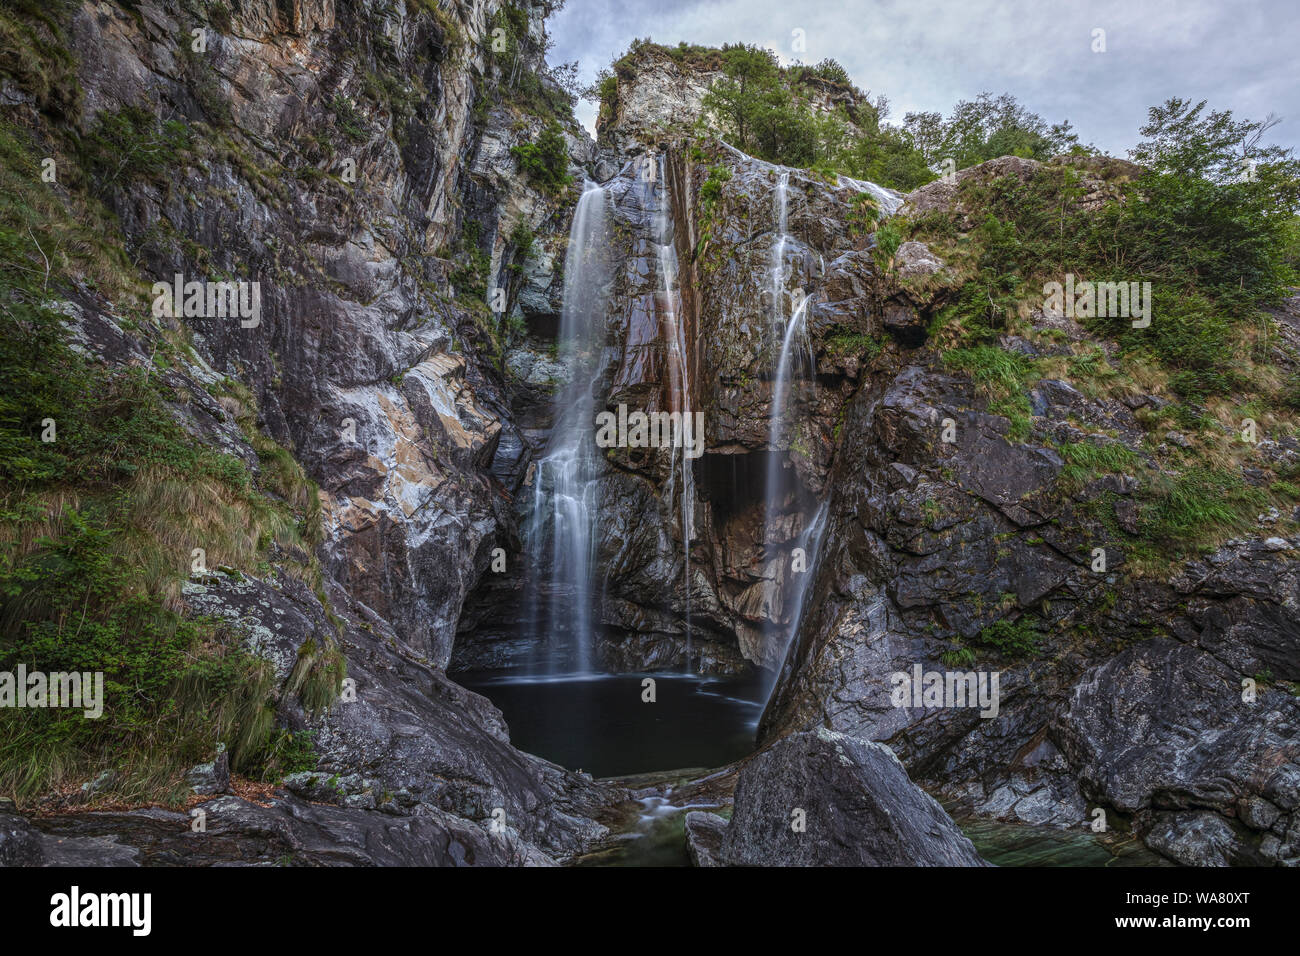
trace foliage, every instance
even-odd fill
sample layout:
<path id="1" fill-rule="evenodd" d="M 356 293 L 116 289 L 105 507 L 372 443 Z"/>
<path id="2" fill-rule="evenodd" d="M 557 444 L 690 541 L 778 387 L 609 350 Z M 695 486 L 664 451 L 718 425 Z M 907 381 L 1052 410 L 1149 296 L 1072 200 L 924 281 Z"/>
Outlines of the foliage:
<path id="1" fill-rule="evenodd" d="M 967 168 L 1000 156 L 1011 155 L 1043 161 L 1056 154 L 1082 148 L 1068 121 L 1053 125 L 1025 108 L 1010 93 L 997 96 L 984 92 L 974 99 L 960 101 L 946 120 L 934 112 L 910 113 L 905 116 L 902 128 L 913 147 L 921 153 L 927 165 L 936 166 L 950 159 L 954 169 Z"/>
<path id="2" fill-rule="evenodd" d="M 1081 320 L 1094 331 L 1116 338 L 1126 354 L 1141 354 L 1170 370 L 1173 390 L 1192 401 L 1229 393 L 1243 385 L 1239 371 L 1242 328 L 1257 321 L 1259 305 L 1278 300 L 1295 277 L 1287 241 L 1300 197 L 1300 171 L 1288 152 L 1250 142 L 1238 144 L 1255 170 L 1255 179 L 1238 181 L 1227 174 L 1239 160 L 1200 152 L 1221 139 L 1223 127 L 1260 132 L 1259 124 L 1237 124 L 1224 114 L 1189 123 L 1199 108 L 1175 100 L 1152 110 L 1152 120 L 1142 131 L 1148 138 L 1137 152 L 1156 163 L 1123 188 L 1125 199 L 1088 212 L 1080 208 L 1078 174 L 1066 166 L 1047 165 L 1025 180 L 1013 175 L 983 183 L 968 178 L 959 188 L 963 204 L 981 214 L 965 245 L 976 253 L 967 281 L 951 298 L 947 318 L 959 318 L 975 338 L 1006 329 L 1022 304 L 1036 299 L 1045 281 L 1061 281 L 1068 271 L 1080 282 L 1150 282 L 1153 299 L 1151 326 L 1137 329 L 1125 316 L 1089 317 Z M 953 226 L 932 221 L 915 223 L 913 234 L 922 237 L 951 235 Z"/>
<path id="3" fill-rule="evenodd" d="M 520 272 L 527 261 L 535 255 L 535 234 L 526 221 L 521 219 L 512 231 L 509 237 L 509 243 L 513 250 L 513 257 L 510 267 L 513 272 Z"/>
<path id="4" fill-rule="evenodd" d="M 1218 532 L 1238 532 L 1250 529 L 1254 524 L 1253 517 L 1267 505 L 1267 496 L 1262 490 L 1246 485 L 1240 474 L 1204 465 L 1193 465 L 1172 478 L 1162 478 L 1142 509 L 1141 530 L 1144 537 L 1161 544 L 1176 546 Z"/>
<path id="5" fill-rule="evenodd" d="M 815 66 L 798 65 L 782 69 L 771 50 L 739 43 L 710 51 L 717 62 L 711 65 L 722 72 L 702 101 L 705 109 L 735 146 L 760 158 L 786 165 L 823 170 L 828 175 L 842 173 L 906 190 L 935 178 L 918 153 L 910 147 L 900 130 L 880 124 L 887 105 L 880 98 L 874 104 L 852 84 L 845 69 L 834 60 L 825 60 Z M 829 112 L 812 104 L 825 85 L 852 93 L 852 106 L 839 105 Z M 707 56 L 704 50 L 690 54 L 697 59 Z"/>
<path id="6" fill-rule="evenodd" d="M 71 0 L 7 0 L 0 8 L 0 76 L 12 78 L 17 85 L 30 93 L 39 107 L 58 115 L 73 117 L 79 112 L 82 97 L 76 71 L 77 63 L 66 37 L 66 25 L 73 7 Z"/>
<path id="7" fill-rule="evenodd" d="M 353 102 L 343 94 L 335 94 L 330 103 L 330 109 L 340 132 L 346 137 L 354 142 L 365 142 L 369 137 L 364 116 Z"/>
<path id="8" fill-rule="evenodd" d="M 489 17 L 484 40 L 498 78 L 497 90 L 500 97 L 528 114 L 553 121 L 573 122 L 573 105 L 581 91 L 577 81 L 577 62 L 547 68 L 544 57 L 549 44 L 540 46 L 530 37 L 528 11 L 512 3 L 505 3 Z M 540 64 L 534 68 L 530 63 Z"/>
<path id="9" fill-rule="evenodd" d="M 110 187 L 140 179 L 159 181 L 192 146 L 192 131 L 180 120 L 161 120 L 141 107 L 127 106 L 113 112 L 101 113 L 94 126 L 84 139 L 82 160 L 97 189 L 105 193 Z"/>
<path id="10" fill-rule="evenodd" d="M 1063 151 L 1084 151 L 1067 122 L 1052 125 L 1027 109 L 1007 93 L 997 97 L 985 93 L 973 100 L 959 102 L 947 120 L 936 113 L 909 113 L 900 127 L 884 123 L 889 107 L 883 96 L 872 102 L 867 95 L 853 86 L 846 70 L 835 60 L 783 68 L 769 49 L 741 44 L 714 51 L 721 74 L 704 98 L 704 108 L 736 147 L 769 161 L 863 178 L 898 189 L 910 190 L 933 180 L 944 160 L 951 160 L 954 169 L 970 166 L 1001 155 L 1017 155 L 1041 160 Z M 839 98 L 830 110 L 814 99 L 827 87 L 853 94 L 847 104 Z M 611 103 L 617 94 L 617 63 L 611 87 L 601 86 L 601 103 Z"/>
<path id="11" fill-rule="evenodd" d="M 461 263 L 450 273 L 449 281 L 459 295 L 466 295 L 479 300 L 486 298 L 488 274 L 490 267 L 490 257 L 482 247 L 482 228 L 479 222 L 471 219 L 464 222 L 461 233 L 452 247 L 452 253 Z"/>
<path id="12" fill-rule="evenodd" d="M 548 193 L 557 194 L 568 188 L 572 183 L 572 178 L 568 173 L 569 160 L 567 143 L 564 137 L 562 127 L 552 120 L 541 132 L 535 142 L 522 143 L 511 148 L 511 152 L 518 160 L 520 169 L 536 184 Z"/>
<path id="13" fill-rule="evenodd" d="M 101 672 L 104 676 L 104 713 L 97 721 L 68 708 L 0 711 L 0 791 L 22 798 L 74 785 L 107 768 L 116 770 L 111 792 L 135 800 L 180 797 L 185 769 L 210 757 L 217 742 L 227 743 L 236 769 L 260 775 L 274 758 L 274 668 L 243 649 L 241 638 L 219 622 L 188 616 L 179 597 L 196 546 L 205 548 L 207 567 L 262 568 L 272 548 L 305 556 L 307 540 L 318 539 L 315 495 L 291 457 L 263 435 L 254 444 L 264 465 L 261 482 L 284 500 L 265 496 L 241 461 L 196 441 L 176 420 L 171 408 L 185 401 L 159 372 L 183 346 L 155 327 L 144 340 L 156 350 L 144 367 L 107 366 L 87 357 L 69 342 L 65 313 L 50 307 L 72 282 L 90 279 L 117 296 L 123 328 L 146 324 L 127 290 L 140 282 L 122 253 L 121 240 L 95 203 L 72 187 L 103 175 L 111 179 L 160 176 L 170 129 L 136 112 L 103 114 L 78 152 L 86 168 L 61 160 L 58 189 L 40 181 L 37 157 L 45 152 L 8 124 L 0 123 L 0 455 L 0 670 Z M 280 566 L 290 573 L 311 574 L 286 559 Z"/>
<path id="14" fill-rule="evenodd" d="M 1022 441 L 1028 436 L 1030 428 L 1030 406 L 1025 394 L 1030 379 L 1035 376 L 1036 369 L 1033 362 L 1019 353 L 1005 350 L 992 345 L 978 345 L 973 347 L 951 350 L 944 355 L 944 363 L 968 373 L 982 393 L 989 397 L 989 412 L 1009 418 L 1011 425 L 1009 437 L 1013 440 Z"/>
<path id="15" fill-rule="evenodd" d="M 856 357 L 866 361 L 874 359 L 883 348 L 883 342 L 867 333 L 843 331 L 825 338 L 825 347 L 829 354 L 838 357 Z"/>
<path id="16" fill-rule="evenodd" d="M 1099 474 L 1112 474 L 1135 470 L 1139 463 L 1138 456 L 1124 444 L 1117 442 L 1098 444 L 1087 442 L 1068 442 L 1057 447 L 1067 465 L 1062 472 L 1062 479 L 1073 484 L 1080 484 Z"/>
<path id="17" fill-rule="evenodd" d="M 977 639 L 979 643 L 992 648 L 1009 657 L 1029 657 L 1038 651 L 1041 636 L 1033 622 L 1027 617 L 1023 617 L 1013 622 L 1004 618 L 983 629 Z"/>

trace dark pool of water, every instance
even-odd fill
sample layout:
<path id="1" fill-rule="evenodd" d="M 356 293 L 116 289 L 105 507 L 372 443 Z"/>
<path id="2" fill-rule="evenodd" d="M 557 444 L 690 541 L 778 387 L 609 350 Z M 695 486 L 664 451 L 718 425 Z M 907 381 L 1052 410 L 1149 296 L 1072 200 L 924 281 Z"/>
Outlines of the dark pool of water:
<path id="1" fill-rule="evenodd" d="M 710 678 L 668 673 L 534 677 L 498 672 L 471 672 L 454 675 L 458 683 L 489 698 L 504 713 L 514 746 L 574 770 L 581 769 L 597 777 L 624 776 L 687 768 L 718 768 L 753 753 L 762 697 L 761 678 Z M 1000 866 L 1160 866 L 1163 861 L 1137 844 L 1110 846 L 1085 832 L 967 820 L 961 825 L 984 858 Z M 658 796 L 637 800 L 629 830 L 618 844 L 580 862 L 592 866 L 689 866 L 682 824 L 685 810 Z M 642 702 L 644 679 L 655 679 L 656 702 Z"/>
<path id="2" fill-rule="evenodd" d="M 597 777 L 618 776 L 690 767 L 719 767 L 753 752 L 757 722 L 762 711 L 760 678 L 711 678 L 665 673 L 537 677 L 470 672 L 454 675 L 458 683 L 489 698 L 504 714 L 515 747 L 575 770 L 580 769 Z M 643 702 L 643 680 L 655 680 L 655 702 Z"/>

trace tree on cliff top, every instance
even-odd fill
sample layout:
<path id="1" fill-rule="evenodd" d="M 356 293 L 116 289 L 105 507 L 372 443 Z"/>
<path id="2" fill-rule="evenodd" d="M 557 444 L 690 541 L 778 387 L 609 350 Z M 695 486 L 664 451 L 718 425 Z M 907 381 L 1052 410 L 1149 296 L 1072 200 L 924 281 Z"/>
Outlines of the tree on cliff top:
<path id="1" fill-rule="evenodd" d="M 1081 147 L 1068 121 L 1053 125 L 1023 106 L 1010 93 L 997 96 L 984 92 L 974 99 L 959 101 L 946 121 L 938 112 L 909 113 L 904 117 L 903 128 L 913 146 L 924 155 L 926 163 L 934 168 L 950 158 L 957 169 L 966 168 L 1007 154 L 1043 161 L 1054 155 Z"/>
<path id="2" fill-rule="evenodd" d="M 723 47 L 723 76 L 717 79 L 704 99 L 704 108 L 730 124 L 736 134 L 737 148 L 753 153 L 755 129 L 766 120 L 770 123 L 774 114 L 781 112 L 791 98 L 781 85 L 780 68 L 775 54 L 770 50 L 744 44 Z"/>

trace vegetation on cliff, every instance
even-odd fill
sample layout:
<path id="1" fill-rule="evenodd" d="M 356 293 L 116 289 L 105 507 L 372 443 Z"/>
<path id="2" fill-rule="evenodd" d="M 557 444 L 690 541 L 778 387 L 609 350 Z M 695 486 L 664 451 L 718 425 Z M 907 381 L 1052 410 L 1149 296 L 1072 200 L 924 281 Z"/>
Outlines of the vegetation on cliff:
<path id="1" fill-rule="evenodd" d="M 831 176 L 838 173 L 906 191 L 934 180 L 946 160 L 955 171 L 1004 154 L 1043 160 L 1066 150 L 1084 150 L 1067 122 L 1051 124 L 1019 104 L 1013 96 L 984 94 L 956 105 L 947 119 L 936 113 L 908 113 L 899 126 L 888 123 L 889 103 L 884 95 L 872 96 L 853 85 L 844 67 L 833 59 L 782 67 L 774 51 L 742 43 L 714 48 L 684 44 L 669 48 L 639 39 L 608 70 L 602 70 L 585 95 L 600 102 L 602 120 L 612 119 L 618 102 L 620 78 L 630 82 L 646 57 L 666 57 L 693 74 L 711 78 L 703 103 L 709 130 L 720 130 L 727 142 L 758 158 Z"/>
<path id="2" fill-rule="evenodd" d="M 104 716 L 87 720 L 78 709 L 0 709 L 0 791 L 23 798 L 74 787 L 104 770 L 114 771 L 96 798 L 161 799 L 181 796 L 185 770 L 211 757 L 217 741 L 227 743 L 234 768 L 251 775 L 278 775 L 301 756 L 301 740 L 275 726 L 278 691 L 270 663 L 252 655 L 225 625 L 186 614 L 180 588 L 195 566 L 194 547 L 204 549 L 202 564 L 265 575 L 288 572 L 319 588 L 319 568 L 311 552 L 320 535 L 316 492 L 290 454 L 258 431 L 251 394 L 231 381 L 220 396 L 260 459 L 256 477 L 240 459 L 213 449 L 183 428 L 176 412 L 191 400 L 169 372 L 193 358 L 184 332 L 158 326 L 143 308 L 140 279 L 113 218 L 86 188 L 155 175 L 187 129 L 128 112 L 107 114 L 82 142 L 39 143 L 31 130 L 0 120 L 0 611 L 0 671 L 101 672 L 104 676 Z M 142 330 L 152 352 L 147 362 L 107 367 L 71 336 L 69 296 L 92 309 L 113 309 L 116 324 L 128 335 Z M 305 697 L 337 692 L 341 659 L 328 645 L 303 680 Z"/>
<path id="3" fill-rule="evenodd" d="M 1150 455 L 1173 429 L 1192 434 L 1187 447 L 1170 452 L 1177 460 L 1148 475 L 1141 540 L 1156 549 L 1178 554 L 1253 525 L 1255 516 L 1272 502 L 1294 505 L 1289 473 L 1276 475 L 1272 488 L 1244 483 L 1240 474 L 1253 450 L 1253 439 L 1241 437 L 1254 421 L 1260 439 L 1296 437 L 1298 423 L 1291 397 L 1297 356 L 1284 353 L 1269 311 L 1296 281 L 1295 215 L 1300 202 L 1300 165 L 1288 151 L 1262 142 L 1270 123 L 1237 120 L 1228 112 L 1207 112 L 1204 104 L 1175 99 L 1152 109 L 1134 154 L 1141 167 L 1091 157 L 960 179 L 954 202 L 898 223 L 908 239 L 922 240 L 950 265 L 949 286 L 929 330 L 951 366 L 969 372 L 990 398 L 990 409 L 1012 421 L 1012 438 L 1025 440 L 1030 430 L 1028 390 L 1039 378 L 1067 379 L 1091 394 L 1119 396 L 1166 390 L 1175 402 L 1142 410 Z M 1102 308 L 1077 317 L 1092 339 L 1075 343 L 1068 358 L 1032 359 L 1001 347 L 999 338 L 1010 333 L 1050 342 L 1053 332 L 1037 327 L 1033 314 L 1043 312 L 1045 283 L 1063 282 L 1069 273 L 1075 282 L 1151 283 L 1150 325 Z M 1070 475 L 1140 471 L 1131 456 L 1108 462 L 1067 454 Z M 1108 181 L 1109 195 L 1085 201 L 1084 182 Z M 1095 341 L 1115 342 L 1114 360 Z"/>

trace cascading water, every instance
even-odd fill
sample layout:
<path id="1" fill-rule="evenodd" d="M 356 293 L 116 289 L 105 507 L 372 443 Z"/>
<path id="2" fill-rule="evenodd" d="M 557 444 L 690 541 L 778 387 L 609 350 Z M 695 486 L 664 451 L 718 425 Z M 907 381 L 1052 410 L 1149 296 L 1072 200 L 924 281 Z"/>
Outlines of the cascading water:
<path id="1" fill-rule="evenodd" d="M 675 225 L 672 214 L 670 185 L 665 157 L 661 153 L 657 160 L 658 184 L 653 228 L 660 288 L 656 298 L 660 333 L 666 345 L 666 352 L 669 392 L 667 399 L 669 412 L 680 413 L 683 424 L 692 420 L 690 370 L 685 322 L 680 314 L 680 288 L 678 282 L 678 263 L 675 246 Z M 683 449 L 673 442 L 667 490 L 670 507 L 676 492 L 683 545 L 683 580 L 685 611 L 683 624 L 685 645 L 684 670 L 692 670 L 691 593 L 691 575 L 690 552 L 694 529 L 695 486 L 693 468 Z M 681 484 L 677 488 L 677 477 L 680 472 Z"/>
<path id="2" fill-rule="evenodd" d="M 772 248 L 771 279 L 772 309 L 772 328 L 777 331 L 784 316 L 785 282 L 785 266 L 784 261 L 785 249 L 788 238 L 788 191 L 789 175 L 788 171 L 782 171 L 779 175 L 774 197 L 776 239 Z"/>
<path id="3" fill-rule="evenodd" d="M 869 193 L 877 202 L 883 217 L 892 216 L 902 204 L 903 198 L 900 194 L 871 182 L 840 175 L 836 179 L 839 186 L 851 188 L 856 191 Z"/>
<path id="4" fill-rule="evenodd" d="M 595 444 L 593 387 L 600 376 L 599 361 L 610 277 L 605 189 L 586 182 L 573 217 L 566 258 L 559 355 L 570 377 L 559 404 L 560 411 L 544 456 L 537 462 L 532 515 L 527 532 L 531 557 L 533 623 L 537 644 L 548 648 L 550 670 L 561 667 L 587 674 L 592 668 L 594 627 L 592 583 L 596 541 L 594 531 L 598 508 L 598 479 L 603 461 Z M 535 633 L 540 625 L 535 608 L 548 608 L 546 634 Z M 549 534 L 551 545 L 549 567 L 543 567 L 543 546 Z M 568 637 L 561 654 L 553 653 L 563 637 Z"/>
<path id="5" fill-rule="evenodd" d="M 794 486 L 778 452 L 785 437 L 788 399 L 795 380 L 805 380 L 811 377 L 812 355 L 806 329 L 806 316 L 813 296 L 805 293 L 791 311 L 787 321 L 785 305 L 787 298 L 785 256 L 791 238 L 788 233 L 788 201 L 789 171 L 781 170 L 774 194 L 775 226 L 771 275 L 772 312 L 771 327 L 774 336 L 779 336 L 781 343 L 773 376 L 768 442 L 769 452 L 766 477 L 764 543 L 774 540 L 781 510 Z M 793 574 L 793 585 L 774 606 L 781 607 L 772 636 L 779 644 L 775 656 L 778 666 L 767 683 L 770 694 L 780 665 L 792 643 L 802 609 L 805 591 L 814 574 L 811 567 Z M 796 544 L 807 555 L 815 555 L 824 518 L 824 503 L 812 521 L 805 524 Z"/>
<path id="6" fill-rule="evenodd" d="M 809 293 L 793 310 L 781 336 L 782 343 L 773 377 L 768 446 L 770 450 L 766 484 L 765 542 L 774 538 L 779 511 L 793 487 L 793 481 L 788 481 L 778 452 L 786 430 L 790 391 L 795 381 L 809 379 L 813 372 L 813 358 L 806 330 L 807 315 L 812 297 Z M 809 586 L 815 577 L 827 515 L 827 506 L 824 500 L 800 533 L 796 545 L 806 556 L 806 569 L 796 574 L 780 605 L 778 666 L 770 676 L 765 696 L 771 696 L 798 632 Z M 774 196 L 776 238 L 773 244 L 772 287 L 773 303 L 773 331 L 780 333 L 785 314 L 786 287 L 785 254 L 791 238 L 788 234 L 788 201 L 789 171 L 780 170 Z M 877 202 L 883 218 L 894 214 L 902 203 L 901 196 L 874 183 L 840 176 L 838 186 L 870 194 Z"/>

